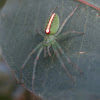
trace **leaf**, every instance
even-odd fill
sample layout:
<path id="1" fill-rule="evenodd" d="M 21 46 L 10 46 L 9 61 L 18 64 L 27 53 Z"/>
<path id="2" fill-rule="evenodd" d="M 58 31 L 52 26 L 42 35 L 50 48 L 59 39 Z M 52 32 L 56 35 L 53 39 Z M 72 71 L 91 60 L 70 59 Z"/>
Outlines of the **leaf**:
<path id="1" fill-rule="evenodd" d="M 75 0 L 78 1 L 89 6 L 94 8 L 99 11 L 100 11 L 100 5 L 98 5 L 96 1 L 86 0 L 87 1 L 81 0 Z M 98 1 L 98 3 L 99 3 L 99 2 Z"/>
<path id="2" fill-rule="evenodd" d="M 71 59 L 71 61 L 75 64 L 83 71 L 83 75 L 78 74 L 79 72 L 77 71 L 69 64 L 68 63 L 63 56 L 61 56 L 66 66 L 69 70 L 72 75 L 76 78 L 76 84 L 73 84 L 60 64 L 59 60 L 57 58 L 53 52 L 52 48 L 51 51 L 52 55 L 53 56 L 49 57 L 50 56 L 44 57 L 42 52 L 39 60 L 37 64 L 35 75 L 34 86 L 33 88 L 32 85 L 32 76 L 34 60 L 36 56 L 37 52 L 35 52 L 34 56 L 33 54 L 26 64 L 23 70 L 22 71 L 22 78 L 20 75 L 20 70 L 24 62 L 28 55 L 43 39 L 37 32 L 41 30 L 44 33 L 43 29 L 45 24 L 46 19 L 48 19 L 50 13 L 54 8 L 58 6 L 57 14 L 59 15 L 60 19 L 60 23 L 70 14 L 77 5 L 77 2 L 69 0 L 44 0 L 44 2 L 39 0 L 8 0 L 5 5 L 0 14 L 0 43 L 4 57 L 9 66 L 15 75 L 19 82 L 20 78 L 25 87 L 26 88 L 31 91 L 34 88 L 34 92 L 38 95 L 47 100 L 77 100 L 81 98 L 82 99 L 88 100 L 88 98 L 95 96 L 95 97 L 99 95 L 100 91 L 100 83 L 99 85 L 100 80 L 99 75 L 100 77 L 100 60 L 99 62 L 100 56 L 100 17 L 98 16 L 98 12 L 91 8 L 84 5 L 80 5 L 76 12 L 74 14 L 68 21 L 66 25 L 64 27 L 61 33 L 68 31 L 72 31 L 72 30 L 80 32 L 84 32 L 85 34 L 79 36 L 75 34 L 70 34 L 59 41 L 58 42 L 61 46 L 65 52 L 67 56 Z M 82 54 L 78 52 L 87 52 L 83 54 Z"/>

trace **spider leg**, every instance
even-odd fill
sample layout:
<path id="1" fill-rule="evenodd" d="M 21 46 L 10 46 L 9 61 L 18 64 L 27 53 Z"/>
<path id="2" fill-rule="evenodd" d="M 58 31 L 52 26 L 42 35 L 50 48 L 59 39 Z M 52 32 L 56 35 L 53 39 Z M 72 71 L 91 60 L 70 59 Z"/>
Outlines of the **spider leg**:
<path id="1" fill-rule="evenodd" d="M 72 31 L 69 31 L 65 32 L 57 36 L 57 39 L 62 39 L 62 38 L 66 36 L 64 35 L 67 35 L 71 33 L 74 33 L 79 35 L 83 35 L 85 33 L 82 32 Z"/>
<path id="2" fill-rule="evenodd" d="M 47 49 L 48 55 L 51 56 L 50 49 L 49 51 L 50 46 L 48 46 Z"/>
<path id="3" fill-rule="evenodd" d="M 25 65 L 31 56 L 31 55 L 35 53 L 35 52 L 42 44 L 42 42 L 36 46 L 30 53 L 26 59 L 24 63 L 21 68 L 22 69 L 23 69 Z"/>
<path id="4" fill-rule="evenodd" d="M 44 47 L 44 57 L 46 57 L 46 51 L 47 53 L 46 48 L 46 47 Z"/>
<path id="5" fill-rule="evenodd" d="M 51 17 L 52 13 L 59 7 L 56 7 L 51 11 L 50 15 Z"/>
<path id="6" fill-rule="evenodd" d="M 71 61 L 64 52 L 60 45 L 56 42 L 55 42 L 59 51 L 61 52 L 61 54 L 65 56 L 65 57 L 68 62 L 69 63 L 77 70 L 81 73 L 84 73 L 80 70 L 82 69 L 78 69 L 80 68 L 71 62 Z"/>
<path id="7" fill-rule="evenodd" d="M 31 51 L 26 59 L 23 64 L 20 70 L 20 78 L 19 81 L 21 85 L 22 72 L 23 68 L 24 70 L 25 65 L 31 56 L 33 54 L 34 54 L 37 49 L 42 46 L 42 42 L 39 44 Z"/>
<path id="8" fill-rule="evenodd" d="M 44 35 L 40 30 L 36 29 L 35 32 L 42 36 L 43 38 L 44 36 Z"/>
<path id="9" fill-rule="evenodd" d="M 77 6 L 69 15 L 66 19 L 65 17 L 65 19 L 61 25 L 56 35 L 58 35 L 62 30 L 64 26 L 68 20 L 74 13 L 77 9 L 79 7 Z"/>
<path id="10" fill-rule="evenodd" d="M 38 52 L 34 61 L 34 65 L 32 78 L 32 88 L 34 84 L 35 75 L 35 71 L 37 63 L 37 62 L 39 59 L 41 53 L 43 49 L 43 47 L 41 47 Z M 33 90 L 34 90 L 34 89 L 33 88 Z"/>
<path id="11" fill-rule="evenodd" d="M 43 38 L 44 36 L 44 35 L 40 30 L 39 33 Z"/>
<path id="12" fill-rule="evenodd" d="M 59 60 L 62 66 L 65 70 L 68 76 L 73 82 L 74 84 L 75 82 L 75 80 L 70 73 L 66 67 L 61 57 L 60 56 L 58 51 L 55 45 L 55 44 L 52 45 L 54 52 Z"/>

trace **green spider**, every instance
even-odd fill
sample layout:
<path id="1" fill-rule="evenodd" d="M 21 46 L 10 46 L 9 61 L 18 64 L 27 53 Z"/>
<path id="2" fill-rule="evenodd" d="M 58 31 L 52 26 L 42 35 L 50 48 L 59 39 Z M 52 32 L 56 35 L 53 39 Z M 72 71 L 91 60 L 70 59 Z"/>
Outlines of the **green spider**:
<path id="1" fill-rule="evenodd" d="M 44 40 L 35 47 L 30 53 L 24 63 L 22 67 L 22 69 L 23 69 L 25 65 L 33 53 L 34 54 L 39 48 L 39 50 L 34 61 L 33 76 L 32 78 L 34 82 L 35 75 L 35 71 L 37 62 L 41 53 L 43 50 L 44 48 L 44 54 L 46 57 L 46 51 L 50 57 L 51 55 L 49 48 L 52 47 L 54 52 L 59 60 L 62 66 L 65 70 L 70 79 L 74 82 L 75 82 L 75 81 L 71 74 L 70 74 L 63 61 L 59 54 L 58 50 L 60 51 L 62 55 L 64 55 L 66 59 L 71 65 L 79 70 L 77 66 L 74 65 L 71 61 L 66 55 L 61 47 L 56 40 L 59 38 L 62 38 L 62 34 L 65 35 L 69 33 L 81 33 L 83 32 L 69 31 L 67 32 L 63 34 L 64 33 L 60 34 L 60 33 L 62 30 L 64 26 L 68 20 L 74 13 L 78 7 L 78 5 L 69 15 L 63 22 L 59 28 L 59 16 L 55 13 L 52 12 L 55 10 L 52 11 L 50 15 L 52 16 L 49 18 L 49 19 L 45 29 L 45 34 L 46 32 L 45 36 L 43 33 L 39 33 L 43 36 Z"/>

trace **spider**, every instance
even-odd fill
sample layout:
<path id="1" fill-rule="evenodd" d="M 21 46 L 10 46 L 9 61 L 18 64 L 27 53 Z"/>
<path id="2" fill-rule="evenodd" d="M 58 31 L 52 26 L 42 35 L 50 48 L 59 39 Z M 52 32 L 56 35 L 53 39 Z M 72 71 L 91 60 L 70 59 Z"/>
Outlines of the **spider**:
<path id="1" fill-rule="evenodd" d="M 22 64 L 22 69 L 23 69 L 25 65 L 33 53 L 34 54 L 39 48 L 39 50 L 34 61 L 33 75 L 32 79 L 34 80 L 35 76 L 35 71 L 37 63 L 38 60 L 42 51 L 44 50 L 44 54 L 46 57 L 46 51 L 50 57 L 51 55 L 49 48 L 52 47 L 54 52 L 59 60 L 61 64 L 61 65 L 65 70 L 70 79 L 74 82 L 76 81 L 74 79 L 66 67 L 62 59 L 59 54 L 60 51 L 62 55 L 65 56 L 65 57 L 68 62 L 69 63 L 74 67 L 78 69 L 79 69 L 78 67 L 74 65 L 64 52 L 60 45 L 59 44 L 56 40 L 59 38 L 63 38 L 61 37 L 69 33 L 81 33 L 82 35 L 82 32 L 70 31 L 67 32 L 63 34 L 64 33 L 60 34 L 60 33 L 62 30 L 64 26 L 68 20 L 74 13 L 77 9 L 78 7 L 78 6 L 69 14 L 68 18 L 67 16 L 59 28 L 59 16 L 55 13 L 54 12 L 53 14 L 54 10 L 52 11 L 50 15 L 51 15 L 46 26 L 45 31 L 45 36 L 43 33 L 39 33 L 43 36 L 44 40 L 35 47 L 30 53 L 26 59 L 23 65 Z M 59 49 L 59 53 L 58 51 Z"/>

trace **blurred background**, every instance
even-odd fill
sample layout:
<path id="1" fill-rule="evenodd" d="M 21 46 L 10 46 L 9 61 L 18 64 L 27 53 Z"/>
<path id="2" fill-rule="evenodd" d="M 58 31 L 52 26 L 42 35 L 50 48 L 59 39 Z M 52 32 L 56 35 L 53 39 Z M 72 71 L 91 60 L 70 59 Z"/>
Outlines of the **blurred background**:
<path id="1" fill-rule="evenodd" d="M 0 46 L 0 100 L 42 100 L 40 98 L 32 94 L 24 88 L 19 84 L 18 83 L 14 76 L 13 74 L 12 76 L 12 73 L 10 69 L 6 63 L 2 55 L 2 51 Z M 0 12 L 1 10 L 5 4 L 7 0 L 0 0 Z"/>
<path id="2" fill-rule="evenodd" d="M 19 84 L 18 83 L 14 76 L 13 74 L 12 76 L 12 73 L 10 69 L 7 65 L 2 56 L 2 52 L 0 47 L 0 100 L 42 100 L 40 98 L 35 95 L 32 94 L 24 88 Z"/>
<path id="3" fill-rule="evenodd" d="M 18 85 L 14 77 L 12 76 L 11 71 L 8 67 L 4 60 L 2 56 L 2 52 L 0 47 L 0 100 L 22 100 L 20 99 L 25 100 L 24 98 L 22 99 L 21 97 L 22 95 L 25 91 L 22 87 Z M 6 0 L 0 0 L 0 12 L 1 10 L 5 4 L 6 2 Z M 19 90 L 19 94 L 18 92 Z"/>

